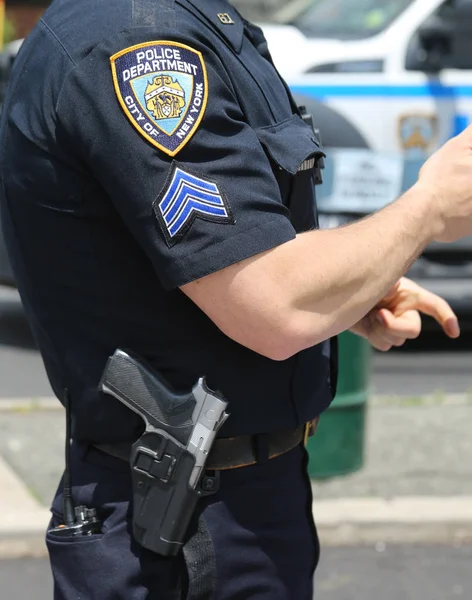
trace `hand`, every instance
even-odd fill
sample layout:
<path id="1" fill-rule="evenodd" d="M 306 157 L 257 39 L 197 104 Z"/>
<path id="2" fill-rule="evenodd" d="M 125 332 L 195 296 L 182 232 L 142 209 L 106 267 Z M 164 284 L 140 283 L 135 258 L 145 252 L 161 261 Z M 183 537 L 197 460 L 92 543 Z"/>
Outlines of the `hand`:
<path id="1" fill-rule="evenodd" d="M 433 227 L 433 239 L 441 242 L 452 242 L 472 234 L 472 126 L 469 126 L 465 131 L 450 140 L 426 161 L 420 171 L 418 183 L 414 186 L 422 197 L 425 191 L 432 221 L 436 221 L 437 226 Z"/>
<path id="2" fill-rule="evenodd" d="M 403 345 L 407 339 L 417 338 L 421 331 L 421 321 L 420 312 L 431 316 L 439 323 L 446 334 L 452 338 L 457 338 L 460 334 L 459 324 L 456 316 L 447 302 L 440 297 L 426 290 L 407 278 L 401 278 L 380 302 L 362 319 L 350 330 L 367 339 L 377 350 L 388 351 L 394 346 L 398 347 Z"/>

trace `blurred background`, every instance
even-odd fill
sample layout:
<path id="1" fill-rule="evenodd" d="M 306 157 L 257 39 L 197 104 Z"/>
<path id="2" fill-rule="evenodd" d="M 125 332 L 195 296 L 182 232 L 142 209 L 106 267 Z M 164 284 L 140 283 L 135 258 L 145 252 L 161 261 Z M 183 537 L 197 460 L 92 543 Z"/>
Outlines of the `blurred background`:
<path id="1" fill-rule="evenodd" d="M 313 481 L 314 509 L 325 548 L 319 569 L 316 598 L 322 600 L 422 598 L 433 600 L 472 598 L 472 443 L 470 434 L 472 411 L 472 239 L 449 245 L 431 244 L 411 268 L 409 276 L 447 299 L 458 314 L 463 331 L 460 341 L 449 341 L 427 317 L 421 338 L 387 354 L 373 352 L 362 340 L 346 333 L 340 337 L 340 383 L 337 397 L 321 421 L 317 435 L 309 440 L 310 472 Z M 472 0 L 239 0 L 232 2 L 244 16 L 263 27 L 275 64 L 297 99 L 312 115 L 327 154 L 322 184 L 317 187 L 321 228 L 336 227 L 380 209 L 412 185 L 424 160 L 449 138 L 463 130 L 472 121 Z M 7 479 L 37 518 L 43 520 L 63 468 L 64 416 L 52 393 L 24 316 L 3 242 L 0 235 L 0 504 L 4 525 L 0 516 L 0 588 L 6 597 L 52 599 L 50 577 L 36 521 L 29 532 L 15 526 L 22 513 L 1 485 Z M 0 55 L 0 103 L 18 47 L 48 4 L 43 1 L 9 0 L 4 8 L 3 51 Z"/>

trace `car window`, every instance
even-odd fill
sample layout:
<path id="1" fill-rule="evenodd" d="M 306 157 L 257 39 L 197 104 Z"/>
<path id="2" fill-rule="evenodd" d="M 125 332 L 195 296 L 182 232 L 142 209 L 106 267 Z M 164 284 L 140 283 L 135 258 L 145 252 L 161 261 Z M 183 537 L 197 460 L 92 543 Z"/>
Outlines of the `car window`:
<path id="1" fill-rule="evenodd" d="M 391 24 L 414 0 L 350 0 L 313 0 L 308 7 L 293 19 L 292 23 L 309 37 L 333 38 L 345 40 L 367 38 L 379 33 Z"/>
<path id="2" fill-rule="evenodd" d="M 442 19 L 447 20 L 454 19 L 455 14 L 458 6 L 462 2 L 459 0 L 446 0 L 435 12 L 436 15 Z M 465 2 L 469 1 L 471 0 L 467 0 Z M 461 1 L 464 3 L 464 0 Z"/>
<path id="3" fill-rule="evenodd" d="M 442 69 L 472 69 L 471 38 L 472 24 L 472 0 L 446 0 L 429 16 L 425 20 L 413 34 L 407 48 L 405 64 L 405 70 L 429 72 L 438 72 Z"/>

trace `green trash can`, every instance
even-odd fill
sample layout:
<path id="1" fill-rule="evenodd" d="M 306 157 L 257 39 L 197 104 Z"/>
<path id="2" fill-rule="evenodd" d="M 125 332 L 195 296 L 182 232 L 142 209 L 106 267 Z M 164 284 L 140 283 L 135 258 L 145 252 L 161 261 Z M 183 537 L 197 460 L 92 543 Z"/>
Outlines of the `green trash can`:
<path id="1" fill-rule="evenodd" d="M 366 414 L 370 370 L 371 346 L 366 340 L 349 332 L 339 335 L 339 376 L 336 396 L 329 409 L 322 414 L 315 435 L 309 438 L 307 448 L 309 455 L 308 469 L 311 479 L 322 479 L 354 472 L 363 466 Z"/>

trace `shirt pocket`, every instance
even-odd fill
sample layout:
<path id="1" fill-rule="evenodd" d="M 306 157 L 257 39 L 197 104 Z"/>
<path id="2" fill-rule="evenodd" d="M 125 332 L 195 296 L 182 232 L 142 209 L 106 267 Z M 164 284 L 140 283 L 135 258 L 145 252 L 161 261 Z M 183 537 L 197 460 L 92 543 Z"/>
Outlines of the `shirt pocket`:
<path id="1" fill-rule="evenodd" d="M 311 128 L 297 115 L 292 116 L 273 125 L 256 128 L 254 130 L 271 164 L 274 175 L 278 183 L 283 204 L 289 208 L 291 222 L 298 233 L 316 227 L 317 221 L 313 174 L 319 160 L 325 156 Z"/>

